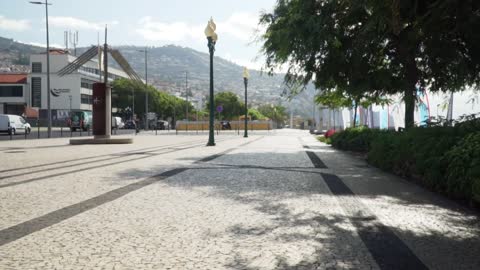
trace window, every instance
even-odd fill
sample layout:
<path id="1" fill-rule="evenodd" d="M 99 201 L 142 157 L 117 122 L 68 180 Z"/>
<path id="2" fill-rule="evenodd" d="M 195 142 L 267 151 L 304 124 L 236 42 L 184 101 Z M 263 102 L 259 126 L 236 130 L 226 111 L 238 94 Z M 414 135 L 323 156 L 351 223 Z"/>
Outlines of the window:
<path id="1" fill-rule="evenodd" d="M 92 102 L 92 97 L 91 95 L 81 94 L 81 103 L 84 104 L 90 104 L 91 106 Z"/>
<path id="2" fill-rule="evenodd" d="M 0 97 L 22 97 L 23 95 L 23 87 L 21 86 L 0 86 Z"/>
<path id="3" fill-rule="evenodd" d="M 32 99 L 32 107 L 41 107 L 41 78 L 39 77 L 32 77 L 31 80 Z"/>
<path id="4" fill-rule="evenodd" d="M 41 73 L 42 71 L 42 63 L 40 62 L 32 62 L 32 73 Z"/>
<path id="5" fill-rule="evenodd" d="M 81 81 L 81 88 L 92 89 L 93 89 L 93 84 L 96 82 L 94 81 L 82 78 Z"/>

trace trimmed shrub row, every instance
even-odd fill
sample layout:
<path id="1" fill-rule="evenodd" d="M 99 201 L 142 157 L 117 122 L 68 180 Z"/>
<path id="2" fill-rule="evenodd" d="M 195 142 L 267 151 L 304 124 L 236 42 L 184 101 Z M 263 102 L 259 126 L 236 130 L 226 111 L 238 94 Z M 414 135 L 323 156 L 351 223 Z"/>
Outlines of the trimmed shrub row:
<path id="1" fill-rule="evenodd" d="M 350 128 L 335 134 L 330 138 L 332 146 L 339 149 L 367 153 L 367 162 L 382 169 L 416 181 L 431 189 L 457 199 L 467 200 L 471 202 L 480 203 L 480 118 L 458 124 L 454 127 L 430 127 L 424 128 L 420 127 L 414 128 L 401 132 L 371 129 L 364 127 Z"/>

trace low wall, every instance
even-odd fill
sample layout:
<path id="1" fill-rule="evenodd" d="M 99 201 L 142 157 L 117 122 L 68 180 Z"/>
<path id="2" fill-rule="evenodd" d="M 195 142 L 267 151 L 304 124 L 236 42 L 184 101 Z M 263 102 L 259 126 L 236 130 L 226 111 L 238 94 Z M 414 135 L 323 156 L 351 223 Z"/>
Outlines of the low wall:
<path id="1" fill-rule="evenodd" d="M 176 121 L 176 129 L 180 131 L 189 130 L 209 130 L 209 121 Z M 272 121 L 248 121 L 248 130 L 272 130 Z M 232 130 L 238 130 L 236 129 L 245 130 L 245 125 L 244 121 L 230 121 L 230 125 Z M 221 125 L 220 121 L 215 121 L 215 129 L 221 129 Z"/>

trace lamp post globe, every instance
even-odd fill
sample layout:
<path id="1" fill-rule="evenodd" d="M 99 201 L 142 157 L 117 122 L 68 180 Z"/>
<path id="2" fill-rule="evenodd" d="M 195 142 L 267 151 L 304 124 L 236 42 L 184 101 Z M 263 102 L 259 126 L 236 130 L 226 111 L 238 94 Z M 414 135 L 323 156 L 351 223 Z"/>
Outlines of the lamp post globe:
<path id="1" fill-rule="evenodd" d="M 212 18 L 208 22 L 204 32 L 206 37 L 208 41 L 208 45 L 210 57 L 210 82 L 209 101 L 210 105 L 209 126 L 209 138 L 206 146 L 215 146 L 214 133 L 214 116 L 215 112 L 214 95 L 213 64 L 213 56 L 214 54 L 216 41 L 218 40 L 218 36 L 215 32 L 216 26 Z"/>

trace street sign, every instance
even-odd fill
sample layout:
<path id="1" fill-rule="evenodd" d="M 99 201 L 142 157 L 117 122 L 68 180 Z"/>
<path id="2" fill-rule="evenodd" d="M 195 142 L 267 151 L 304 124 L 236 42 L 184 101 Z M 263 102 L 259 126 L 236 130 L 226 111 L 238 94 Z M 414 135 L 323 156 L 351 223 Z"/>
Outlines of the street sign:
<path id="1" fill-rule="evenodd" d="M 216 110 L 218 111 L 216 112 L 220 112 L 219 113 L 223 111 L 223 107 L 224 106 L 221 105 L 217 106 Z"/>
<path id="2" fill-rule="evenodd" d="M 148 120 L 152 120 L 156 119 L 156 113 L 152 112 L 148 112 L 150 113 L 147 113 L 147 118 Z"/>

